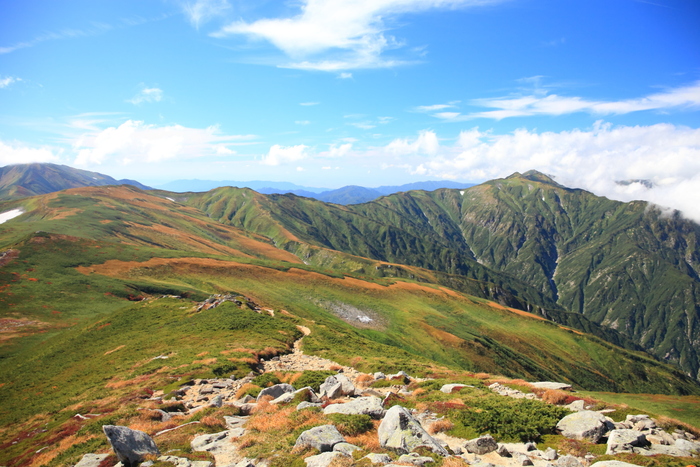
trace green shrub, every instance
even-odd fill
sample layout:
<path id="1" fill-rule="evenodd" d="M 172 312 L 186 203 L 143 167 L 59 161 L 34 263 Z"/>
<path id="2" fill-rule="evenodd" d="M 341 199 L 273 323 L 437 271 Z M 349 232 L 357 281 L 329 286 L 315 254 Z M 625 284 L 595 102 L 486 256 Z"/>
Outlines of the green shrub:
<path id="1" fill-rule="evenodd" d="M 272 373 L 265 373 L 258 376 L 252 380 L 252 384 L 259 386 L 262 388 L 269 387 L 281 383 L 280 379 Z"/>
<path id="2" fill-rule="evenodd" d="M 332 421 L 340 433 L 346 436 L 355 436 L 373 429 L 372 421 L 370 415 L 340 414 L 329 414 L 327 417 Z"/>
<path id="3" fill-rule="evenodd" d="M 215 376 L 220 377 L 228 376 L 238 370 L 238 366 L 232 363 L 227 363 L 213 368 L 212 371 Z"/>
<path id="4" fill-rule="evenodd" d="M 294 387 L 299 388 L 305 387 L 307 386 L 312 388 L 316 392 L 320 392 L 320 386 L 325 380 L 329 376 L 336 375 L 338 372 L 327 370 L 308 370 L 303 372 L 301 376 L 294 382 Z"/>
<path id="5" fill-rule="evenodd" d="M 372 383 L 370 386 L 374 388 L 385 388 L 401 384 L 401 382 L 397 380 L 393 380 L 381 379 Z"/>

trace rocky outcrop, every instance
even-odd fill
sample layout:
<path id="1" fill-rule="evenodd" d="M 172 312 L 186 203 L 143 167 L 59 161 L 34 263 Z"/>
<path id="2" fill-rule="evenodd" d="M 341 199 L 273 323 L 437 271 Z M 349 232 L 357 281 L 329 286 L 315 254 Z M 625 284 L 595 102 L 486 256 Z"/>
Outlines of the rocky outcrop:
<path id="1" fill-rule="evenodd" d="M 335 459 L 340 458 L 347 457 L 347 455 L 340 452 L 332 451 L 334 452 L 324 452 L 318 455 L 308 457 L 304 460 L 307 466 L 308 467 L 329 467 Z"/>
<path id="2" fill-rule="evenodd" d="M 137 430 L 133 430 L 124 426 L 104 425 L 103 430 L 115 454 L 124 467 L 134 467 L 143 461 L 146 455 L 159 455 L 160 452 L 152 438 L 144 432 Z"/>
<path id="3" fill-rule="evenodd" d="M 425 431 L 421 425 L 411 414 L 406 408 L 396 405 L 388 410 L 378 429 L 378 434 L 380 445 L 385 448 L 390 449 L 401 454 L 406 454 L 413 451 L 419 447 L 423 446 L 440 455 L 447 456 L 448 452 L 433 438 Z"/>
<path id="4" fill-rule="evenodd" d="M 294 393 L 295 389 L 292 385 L 284 383 L 280 383 L 272 386 L 261 390 L 257 397 L 257 401 L 260 401 L 261 398 L 267 396 L 271 396 L 274 400 L 285 394 L 290 393 Z"/>
<path id="5" fill-rule="evenodd" d="M 369 415 L 372 419 L 382 419 L 387 411 L 382 407 L 382 401 L 379 397 L 370 396 L 368 397 L 360 397 L 352 400 L 346 403 L 328 405 L 324 410 L 324 414 L 329 414 L 338 413 L 342 414 Z"/>
<path id="6" fill-rule="evenodd" d="M 473 439 L 466 442 L 464 446 L 467 452 L 482 455 L 498 450 L 498 445 L 494 438 L 490 435 L 486 435 L 478 438 Z"/>
<path id="7" fill-rule="evenodd" d="M 345 442 L 345 438 L 340 433 L 334 425 L 323 425 L 303 432 L 297 439 L 294 447 L 310 446 L 318 450 L 323 453 L 332 451 L 335 445 L 339 443 Z"/>
<path id="8" fill-rule="evenodd" d="M 447 394 L 452 394 L 450 393 L 456 392 L 466 387 L 471 387 L 473 388 L 474 386 L 463 384 L 458 384 L 455 383 L 451 384 L 446 384 L 441 387 L 440 391 Z"/>
<path id="9" fill-rule="evenodd" d="M 646 439 L 645 434 L 640 431 L 625 429 L 616 429 L 611 431 L 608 435 L 606 454 L 608 455 L 612 455 L 624 452 L 634 452 L 633 448 L 638 447 L 646 446 L 648 443 Z"/>
<path id="10" fill-rule="evenodd" d="M 326 397 L 330 399 L 334 399 L 340 397 L 350 395 L 354 395 L 355 391 L 355 387 L 348 377 L 342 374 L 337 374 L 339 375 L 329 376 L 320 387 L 320 397 Z"/>
<path id="11" fill-rule="evenodd" d="M 98 467 L 103 460 L 109 456 L 108 454 L 96 454 L 90 453 L 84 455 L 81 459 L 74 467 Z"/>
<path id="12" fill-rule="evenodd" d="M 557 424 L 556 428 L 560 431 L 562 435 L 568 438 L 579 439 L 585 439 L 595 443 L 599 442 L 607 430 L 608 422 L 604 415 L 597 412 L 589 411 L 580 411 L 566 416 Z"/>
<path id="13" fill-rule="evenodd" d="M 536 388 L 542 389 L 555 390 L 572 390 L 572 386 L 570 384 L 564 383 L 544 381 L 545 382 L 534 382 L 530 384 Z"/>

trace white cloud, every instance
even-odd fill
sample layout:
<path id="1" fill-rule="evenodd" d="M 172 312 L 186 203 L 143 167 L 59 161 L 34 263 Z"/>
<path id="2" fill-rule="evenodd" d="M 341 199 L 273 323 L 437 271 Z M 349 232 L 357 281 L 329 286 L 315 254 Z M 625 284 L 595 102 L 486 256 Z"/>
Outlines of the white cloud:
<path id="1" fill-rule="evenodd" d="M 648 126 L 613 126 L 598 121 L 592 129 L 557 132 L 538 132 L 521 129 L 510 134 L 498 135 L 473 129 L 461 133 L 455 145 L 451 147 L 441 147 L 439 153 L 429 161 L 417 160 L 412 172 L 419 175 L 468 180 L 484 180 L 505 176 L 516 171 L 538 170 L 555 176 L 559 182 L 567 186 L 587 189 L 596 194 L 624 201 L 640 199 L 681 210 L 686 216 L 700 222 L 700 151 L 700 130 L 668 124 L 659 124 Z M 419 143 L 397 140 L 387 147 L 387 152 L 409 153 L 409 147 L 415 153 Z M 617 185 L 616 180 L 651 180 L 655 187 L 649 190 L 639 183 L 626 186 Z"/>
<path id="2" fill-rule="evenodd" d="M 6 143 L 0 140 L 0 165 L 21 164 L 39 162 L 43 163 L 50 162 L 58 162 L 59 158 L 52 148 L 44 147 L 30 147 L 20 143 Z"/>
<path id="3" fill-rule="evenodd" d="M 350 79 L 353 77 L 352 73 L 347 72 L 343 72 L 338 75 L 339 80 L 340 79 Z"/>
<path id="4" fill-rule="evenodd" d="M 423 154 L 433 156 L 437 154 L 440 148 L 439 142 L 435 132 L 425 130 L 420 132 L 417 138 L 412 142 L 410 142 L 406 139 L 395 139 L 385 147 L 387 152 L 397 155 L 406 155 Z"/>
<path id="5" fill-rule="evenodd" d="M 455 103 L 450 103 L 446 104 L 438 104 L 432 105 L 418 106 L 414 108 L 414 111 L 421 112 L 432 112 L 456 107 Z"/>
<path id="6" fill-rule="evenodd" d="M 222 156 L 234 154 L 229 146 L 253 139 L 253 135 L 222 135 L 217 125 L 201 129 L 184 127 L 180 125 L 159 126 L 146 124 L 141 121 L 129 120 L 117 127 L 110 127 L 100 131 L 85 133 L 73 142 L 73 148 L 77 153 L 74 163 L 82 166 L 116 162 L 123 164 L 128 164 L 136 162 L 155 163 L 168 160 L 206 156 Z"/>
<path id="7" fill-rule="evenodd" d="M 438 113 L 433 116 L 441 119 L 453 121 L 462 121 L 477 118 L 487 118 L 499 120 L 510 117 L 525 116 L 550 115 L 556 116 L 580 112 L 585 112 L 598 115 L 625 114 L 639 111 L 696 108 L 700 107 L 700 80 L 689 85 L 672 89 L 638 98 L 615 101 L 589 100 L 581 97 L 569 97 L 546 93 L 541 91 L 533 95 L 474 100 L 474 104 L 478 106 L 495 109 L 468 114 L 462 114 L 455 112 L 448 112 Z"/>
<path id="8" fill-rule="evenodd" d="M 402 14 L 418 12 L 438 8 L 450 8 L 476 6 L 495 3 L 502 0 L 374 0 L 370 1 L 344 0 L 302 0 L 300 13 L 296 16 L 284 18 L 262 19 L 249 23 L 240 20 L 230 24 L 213 34 L 216 38 L 234 35 L 244 35 L 254 39 L 260 39 L 270 42 L 296 61 L 283 66 L 290 68 L 336 72 L 349 69 L 391 67 L 411 62 L 397 59 L 387 59 L 382 56 L 385 51 L 404 46 L 401 42 L 385 33 L 389 28 L 384 21 Z M 331 56 L 322 56 L 328 52 L 332 52 Z M 312 56 L 313 60 L 302 60 Z"/>
<path id="9" fill-rule="evenodd" d="M 300 125 L 309 125 L 311 122 L 307 120 L 302 120 L 300 121 L 295 121 L 295 124 Z"/>
<path id="10" fill-rule="evenodd" d="M 352 149 L 352 144 L 348 143 L 339 145 L 332 144 L 327 152 L 320 154 L 331 158 L 340 158 L 344 157 L 348 155 Z"/>
<path id="11" fill-rule="evenodd" d="M 308 157 L 307 151 L 308 147 L 305 145 L 287 146 L 273 145 L 266 156 L 262 159 L 261 164 L 275 166 L 291 162 L 294 162 L 302 160 Z"/>
<path id="12" fill-rule="evenodd" d="M 215 17 L 220 16 L 231 8 L 227 0 L 197 0 L 195 1 L 189 1 L 182 4 L 183 11 L 190 22 L 194 27 L 198 29 L 200 25 L 210 20 Z"/>
<path id="13" fill-rule="evenodd" d="M 0 78 L 0 89 L 7 87 L 8 87 L 12 84 L 21 80 L 20 78 L 12 77 L 6 77 L 4 78 Z"/>
<path id="14" fill-rule="evenodd" d="M 127 100 L 127 102 L 137 105 L 144 103 L 149 103 L 158 102 L 162 100 L 163 95 L 163 91 L 158 88 L 151 88 L 143 87 L 141 91 L 131 99 Z"/>
<path id="15" fill-rule="evenodd" d="M 10 53 L 20 49 L 32 47 L 38 44 L 46 41 L 66 39 L 70 38 L 87 37 L 101 34 L 112 29 L 112 26 L 108 24 L 93 22 L 91 28 L 85 29 L 73 29 L 69 28 L 63 29 L 59 32 L 47 32 L 27 41 L 19 42 L 9 46 L 0 47 L 0 55 Z"/>

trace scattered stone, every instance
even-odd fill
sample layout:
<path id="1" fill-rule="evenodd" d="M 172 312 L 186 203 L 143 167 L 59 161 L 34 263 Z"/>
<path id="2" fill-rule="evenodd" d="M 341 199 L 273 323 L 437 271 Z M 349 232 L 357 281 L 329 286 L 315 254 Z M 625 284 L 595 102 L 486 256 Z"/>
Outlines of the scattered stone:
<path id="1" fill-rule="evenodd" d="M 541 455 L 542 459 L 549 461 L 553 461 L 557 460 L 558 456 L 558 454 L 556 450 L 550 447 L 548 447 Z"/>
<path id="2" fill-rule="evenodd" d="M 342 442 L 337 444 L 333 447 L 333 451 L 338 452 L 340 452 L 349 456 L 352 456 L 353 451 L 361 450 L 361 448 L 355 445 L 346 442 Z"/>
<path id="3" fill-rule="evenodd" d="M 529 443 L 525 443 L 524 447 L 527 453 L 528 452 L 538 450 L 536 444 L 532 442 L 527 442 Z"/>
<path id="4" fill-rule="evenodd" d="M 578 412 L 582 411 L 586 409 L 585 405 L 585 401 L 581 400 L 577 400 L 563 407 L 567 408 L 572 411 Z"/>
<path id="5" fill-rule="evenodd" d="M 219 408 L 223 406 L 223 399 L 221 395 L 217 395 L 210 401 L 209 402 L 209 406 Z"/>
<path id="6" fill-rule="evenodd" d="M 136 466 L 143 461 L 145 456 L 151 454 L 161 454 L 151 437 L 142 431 L 134 430 L 124 426 L 104 425 L 102 429 L 120 462 L 126 467 Z"/>
<path id="7" fill-rule="evenodd" d="M 246 394 L 244 397 L 239 400 L 239 402 L 244 403 L 251 403 L 257 400 L 249 394 Z"/>
<path id="8" fill-rule="evenodd" d="M 201 435 L 194 438 L 190 443 L 193 451 L 203 451 L 210 452 L 219 450 L 223 443 L 227 443 L 229 435 L 229 431 L 223 431 L 223 432 Z"/>
<path id="9" fill-rule="evenodd" d="M 373 375 L 374 379 L 377 380 L 381 380 L 386 379 L 386 375 L 384 373 L 380 372 L 375 372 Z"/>
<path id="10" fill-rule="evenodd" d="M 354 395 L 355 391 L 355 388 L 351 381 L 343 374 L 329 376 L 320 387 L 320 397 L 325 397 L 332 399 L 347 395 Z"/>
<path id="11" fill-rule="evenodd" d="M 433 458 L 425 456 L 419 456 L 414 453 L 407 454 L 399 456 L 398 462 L 403 463 L 410 463 L 417 466 L 422 466 L 436 461 Z"/>
<path id="12" fill-rule="evenodd" d="M 295 444 L 295 447 L 307 445 L 317 449 L 322 453 L 332 451 L 334 446 L 339 443 L 345 442 L 345 438 L 340 434 L 334 425 L 322 425 L 303 432 L 298 438 Z"/>
<path id="13" fill-rule="evenodd" d="M 444 392 L 442 393 L 450 394 L 454 392 L 458 391 L 466 387 L 474 387 L 474 386 L 463 384 L 446 384 L 441 387 L 440 391 Z"/>
<path id="14" fill-rule="evenodd" d="M 349 402 L 340 404 L 333 404 L 329 405 L 324 408 L 324 414 L 328 415 L 333 413 L 348 414 L 354 414 L 359 415 L 364 414 L 369 416 L 374 419 L 382 419 L 387 411 L 382 406 L 382 400 L 377 397 L 369 396 L 371 397 L 362 397 L 354 399 Z"/>
<path id="15" fill-rule="evenodd" d="M 531 459 L 526 455 L 522 453 L 517 453 L 516 452 L 515 457 L 519 465 L 524 466 L 533 466 L 533 463 Z"/>
<path id="16" fill-rule="evenodd" d="M 186 458 L 173 456 L 161 456 L 156 460 L 163 462 L 167 462 L 172 464 L 178 467 L 212 467 L 212 463 L 208 461 L 192 461 Z M 142 464 L 143 467 L 146 464 Z"/>
<path id="17" fill-rule="evenodd" d="M 611 431 L 608 436 L 606 455 L 612 455 L 624 452 L 634 452 L 633 448 L 647 445 L 648 443 L 644 434 L 640 431 L 625 429 L 617 429 Z"/>
<path id="18" fill-rule="evenodd" d="M 420 446 L 424 446 L 436 453 L 442 456 L 447 456 L 448 452 L 434 439 L 428 434 L 406 408 L 396 405 L 388 410 L 378 429 L 378 436 L 381 447 L 393 450 L 401 454 L 405 454 L 413 451 Z"/>
<path id="19" fill-rule="evenodd" d="M 363 457 L 368 459 L 374 464 L 386 464 L 390 462 L 391 462 L 391 458 L 386 454 L 375 453 L 371 453 Z"/>
<path id="20" fill-rule="evenodd" d="M 276 399 L 280 396 L 286 393 L 292 393 L 295 391 L 294 387 L 289 384 L 285 383 L 280 383 L 264 389 L 258 395 L 256 400 L 259 401 L 262 397 L 267 396 L 272 396 L 273 399 Z"/>
<path id="21" fill-rule="evenodd" d="M 340 452 L 324 452 L 318 455 L 307 457 L 305 460 L 307 467 L 328 467 L 336 458 L 341 457 L 346 457 L 346 455 Z"/>
<path id="22" fill-rule="evenodd" d="M 570 455 L 566 455 L 561 457 L 555 462 L 558 467 L 583 467 L 580 461 L 575 457 Z"/>
<path id="23" fill-rule="evenodd" d="M 676 447 L 682 450 L 687 451 L 691 453 L 696 454 L 700 453 L 700 443 L 687 440 L 683 439 L 679 439 L 675 441 L 675 447 Z"/>
<path id="24" fill-rule="evenodd" d="M 227 428 L 232 429 L 236 428 L 241 427 L 248 421 L 248 417 L 234 416 L 223 416 L 224 420 L 226 424 Z"/>
<path id="25" fill-rule="evenodd" d="M 512 457 L 511 453 L 506 446 L 502 445 L 499 445 L 497 451 L 496 449 L 497 454 L 501 457 Z"/>
<path id="26" fill-rule="evenodd" d="M 498 450 L 498 445 L 494 438 L 490 435 L 486 435 L 478 438 L 473 439 L 466 442 L 464 446 L 467 451 L 468 452 L 480 455 L 482 455 Z"/>
<path id="27" fill-rule="evenodd" d="M 303 401 L 297 405 L 296 410 L 301 410 L 306 408 L 317 407 L 322 407 L 322 403 L 315 403 Z"/>
<path id="28" fill-rule="evenodd" d="M 557 423 L 557 428 L 564 437 L 576 439 L 586 439 L 594 443 L 598 443 L 606 431 L 607 423 L 605 416 L 593 411 L 584 410 L 566 416 Z"/>
<path id="29" fill-rule="evenodd" d="M 239 462 L 234 466 L 236 467 L 256 467 L 252 459 L 246 458 L 245 458 Z"/>
<path id="30" fill-rule="evenodd" d="M 90 453 L 84 455 L 81 459 L 74 467 L 98 467 L 103 460 L 109 456 L 109 454 L 96 454 Z"/>
<path id="31" fill-rule="evenodd" d="M 544 381 L 545 382 L 534 382 L 530 384 L 536 388 L 542 389 L 559 390 L 572 390 L 572 386 L 570 384 Z"/>

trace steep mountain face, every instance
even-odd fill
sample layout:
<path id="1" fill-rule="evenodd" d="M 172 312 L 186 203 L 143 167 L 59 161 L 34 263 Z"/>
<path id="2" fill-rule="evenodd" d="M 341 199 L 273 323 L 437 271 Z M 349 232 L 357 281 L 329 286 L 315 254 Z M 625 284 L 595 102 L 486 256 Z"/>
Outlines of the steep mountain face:
<path id="1" fill-rule="evenodd" d="M 667 216 L 645 202 L 622 203 L 596 196 L 586 191 L 567 189 L 535 171 L 489 182 L 464 190 L 400 193 L 363 204 L 344 207 L 329 205 L 291 195 L 265 196 L 242 190 L 217 190 L 191 198 L 190 202 L 214 218 L 267 236 L 289 251 L 297 253 L 300 244 L 304 243 L 380 260 L 406 264 L 499 283 L 510 278 L 512 284 L 526 284 L 540 294 L 538 299 L 530 292 L 530 302 L 542 305 L 538 312 L 561 322 L 572 318 L 562 310 L 576 313 L 630 338 L 658 357 L 677 364 L 694 377 L 698 378 L 700 350 L 700 226 L 677 215 Z"/>
<path id="2" fill-rule="evenodd" d="M 50 193 L 66 189 L 89 186 L 117 185 L 124 184 L 136 186 L 142 189 L 150 188 L 133 180 L 118 180 L 103 174 L 77 169 L 62 165 L 34 163 L 32 164 L 22 164 L 0 167 L 0 200 L 18 199 L 24 197 Z"/>

